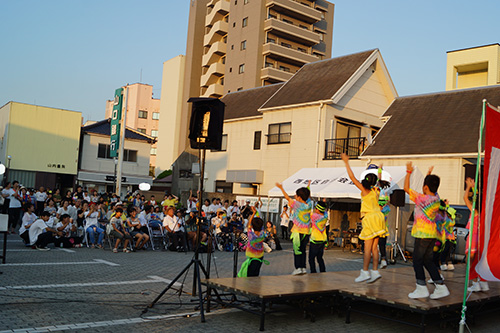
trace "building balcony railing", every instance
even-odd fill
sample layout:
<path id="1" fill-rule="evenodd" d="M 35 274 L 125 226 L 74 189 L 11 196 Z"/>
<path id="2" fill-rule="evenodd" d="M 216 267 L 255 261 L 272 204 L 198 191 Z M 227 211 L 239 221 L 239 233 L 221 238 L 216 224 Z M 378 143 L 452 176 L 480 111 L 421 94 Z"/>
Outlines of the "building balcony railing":
<path id="1" fill-rule="evenodd" d="M 274 81 L 284 82 L 289 80 L 293 75 L 293 73 L 278 69 L 270 67 L 266 67 L 261 70 L 261 78 L 262 80 L 271 79 Z"/>
<path id="2" fill-rule="evenodd" d="M 325 139 L 325 160 L 336 160 L 341 159 L 341 154 L 345 153 L 351 158 L 358 158 L 367 146 L 367 141 L 365 137 L 354 137 L 356 138 L 332 139 Z"/>
<path id="3" fill-rule="evenodd" d="M 309 23 L 313 23 L 321 20 L 321 12 L 311 7 L 305 5 L 296 1 L 282 0 L 266 0 L 266 7 L 273 7 L 279 11 L 285 12 L 287 14 Z"/>
<path id="4" fill-rule="evenodd" d="M 270 42 L 263 45 L 263 55 L 272 56 L 273 58 L 282 59 L 287 63 L 291 63 L 300 67 L 308 63 L 314 62 L 319 60 L 319 58 L 313 55 L 307 53 Z"/>
<path id="5" fill-rule="evenodd" d="M 201 86 L 207 87 L 212 84 L 217 82 L 218 81 L 220 77 L 224 75 L 225 67 L 225 65 L 219 62 L 215 63 L 212 63 L 206 72 L 206 73 L 201 76 L 201 81 L 200 79 Z"/>
<path id="6" fill-rule="evenodd" d="M 222 20 L 221 21 L 217 21 L 204 36 L 204 46 L 209 46 L 215 42 L 221 40 L 223 36 L 227 34 L 229 26 L 228 24 L 229 23 Z"/>
<path id="7" fill-rule="evenodd" d="M 307 30 L 289 23 L 281 21 L 275 18 L 270 18 L 266 20 L 265 19 L 264 28 L 265 31 L 272 31 L 276 34 L 287 36 L 291 40 L 299 43 L 304 45 L 311 46 L 316 44 L 320 42 L 320 36 L 319 34 L 309 30 Z"/>
<path id="8" fill-rule="evenodd" d="M 214 22 L 219 20 L 223 18 L 229 11 L 230 6 L 230 2 L 226 0 L 221 0 L 214 4 L 214 5 L 212 9 L 210 10 L 205 19 L 205 25 L 208 27 L 212 26 Z"/>
<path id="9" fill-rule="evenodd" d="M 226 54 L 227 46 L 224 42 L 220 41 L 218 41 L 211 45 L 211 46 L 207 53 L 203 55 L 202 60 L 202 66 L 208 66 L 212 63 L 217 62 L 222 56 Z"/>

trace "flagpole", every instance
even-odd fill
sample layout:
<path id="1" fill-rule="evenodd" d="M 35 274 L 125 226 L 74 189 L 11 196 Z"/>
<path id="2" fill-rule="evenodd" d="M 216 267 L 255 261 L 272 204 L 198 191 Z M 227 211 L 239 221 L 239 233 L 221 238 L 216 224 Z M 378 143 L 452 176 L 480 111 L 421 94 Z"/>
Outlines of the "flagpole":
<path id="1" fill-rule="evenodd" d="M 483 103 L 482 112 L 479 131 L 478 148 L 478 152 L 476 165 L 475 184 L 473 191 L 473 199 L 468 240 L 468 248 L 466 270 L 466 274 L 465 279 L 463 300 L 462 304 L 461 319 L 459 325 L 459 333 L 464 333 L 465 324 L 466 320 L 466 312 L 467 308 L 466 306 L 468 287 L 469 276 L 470 262 L 470 255 L 472 248 L 472 240 L 474 236 L 475 225 L 474 224 L 475 212 L 477 195 L 478 195 L 477 191 L 479 175 L 481 164 L 482 140 L 484 124 L 485 119 L 486 99 L 483 99 Z"/>

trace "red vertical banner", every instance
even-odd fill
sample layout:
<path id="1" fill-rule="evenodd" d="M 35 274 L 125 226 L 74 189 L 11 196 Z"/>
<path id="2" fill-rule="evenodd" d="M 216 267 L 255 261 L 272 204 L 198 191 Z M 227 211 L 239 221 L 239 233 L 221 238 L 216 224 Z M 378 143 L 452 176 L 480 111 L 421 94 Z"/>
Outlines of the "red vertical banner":
<path id="1" fill-rule="evenodd" d="M 481 221 L 480 225 L 479 244 L 480 248 L 478 249 L 480 258 L 479 262 L 476 267 L 476 271 L 484 280 L 491 281 L 500 281 L 500 112 L 488 104 L 486 106 L 485 129 L 485 146 L 484 169 L 484 185 L 482 199 Z"/>

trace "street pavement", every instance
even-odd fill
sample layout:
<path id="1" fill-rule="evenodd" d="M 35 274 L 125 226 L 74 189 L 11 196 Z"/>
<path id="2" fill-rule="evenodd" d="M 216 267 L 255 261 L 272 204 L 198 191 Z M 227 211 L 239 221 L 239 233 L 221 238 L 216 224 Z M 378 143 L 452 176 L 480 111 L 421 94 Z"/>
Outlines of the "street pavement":
<path id="1" fill-rule="evenodd" d="M 228 331 L 232 332 L 259 331 L 259 317 L 236 309 L 218 307 L 206 315 L 206 322 L 201 324 L 199 314 L 195 308 L 197 303 L 189 293 L 192 285 L 192 269 L 178 281 L 184 284 L 184 292 L 179 294 L 178 289 L 168 291 L 152 309 L 142 316 L 142 312 L 192 259 L 193 253 L 181 253 L 165 251 L 141 251 L 133 253 L 113 253 L 108 249 L 104 250 L 85 248 L 66 249 L 54 248 L 46 252 L 24 247 L 18 235 L 8 235 L 7 263 L 0 266 L 0 323 L 0 332 L 119 332 L 209 332 Z M 313 322 L 297 307 L 274 305 L 272 313 L 266 315 L 265 331 L 274 332 L 304 331 L 355 332 L 418 332 L 416 328 L 395 322 L 355 313 L 351 315 L 352 324 L 346 324 L 342 313 L 334 313 L 326 306 L 318 308 Z M 260 275 L 289 275 L 293 269 L 291 242 L 285 241 L 281 250 L 264 255 L 271 265 L 263 265 Z M 335 248 L 325 251 L 327 271 L 359 270 L 362 266 L 362 255 Z M 211 267 L 211 277 L 231 277 L 233 269 L 233 253 L 215 252 Z M 475 324 L 469 323 L 472 332 L 499 332 L 500 316 L 486 314 L 477 318 Z M 419 316 L 406 311 L 396 311 L 367 303 L 360 306 L 394 318 L 419 322 Z M 443 331 L 456 332 L 458 323 L 453 321 L 442 327 L 431 316 L 427 332 Z M 242 252 L 239 256 L 239 264 L 245 259 Z M 201 254 L 201 258 L 206 265 L 206 254 Z M 399 263 L 389 269 L 404 265 Z"/>

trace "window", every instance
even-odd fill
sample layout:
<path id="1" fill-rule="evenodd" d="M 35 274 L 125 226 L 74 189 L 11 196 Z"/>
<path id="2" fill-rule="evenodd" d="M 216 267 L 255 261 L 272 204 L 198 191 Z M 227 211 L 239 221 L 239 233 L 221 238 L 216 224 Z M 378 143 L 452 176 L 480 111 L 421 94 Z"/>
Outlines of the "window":
<path id="1" fill-rule="evenodd" d="M 212 152 L 218 152 L 227 151 L 227 134 L 223 134 L 222 137 L 221 146 L 221 150 L 211 149 Z"/>
<path id="2" fill-rule="evenodd" d="M 361 135 L 361 127 L 347 122 L 343 122 L 337 121 L 336 136 L 337 140 L 338 139 L 359 138 Z"/>
<path id="3" fill-rule="evenodd" d="M 286 123 L 270 124 L 268 130 L 268 144 L 290 143 L 291 139 L 291 121 Z"/>
<path id="4" fill-rule="evenodd" d="M 290 72 L 290 68 L 283 66 L 281 66 L 280 64 L 279 69 L 286 72 Z"/>
<path id="5" fill-rule="evenodd" d="M 104 144 L 98 144 L 98 152 L 97 157 L 100 158 L 109 159 L 113 159 L 110 155 L 110 145 Z M 137 152 L 136 150 L 132 150 L 124 149 L 124 153 L 123 160 L 127 162 L 137 162 Z"/>
<path id="6" fill-rule="evenodd" d="M 150 155 L 154 155 L 153 156 L 157 155 L 157 148 L 151 148 Z"/>
<path id="7" fill-rule="evenodd" d="M 267 38 L 267 43 L 276 43 L 276 40 L 272 38 L 267 37 L 269 38 Z"/>
<path id="8" fill-rule="evenodd" d="M 246 48 L 246 40 L 245 40 L 241 42 L 240 50 L 241 48 L 241 50 L 245 50 Z"/>
<path id="9" fill-rule="evenodd" d="M 148 115 L 148 112 L 146 111 L 140 110 L 138 114 L 138 118 L 147 119 Z"/>
<path id="10" fill-rule="evenodd" d="M 146 129 L 144 128 L 138 128 L 137 131 L 143 134 L 146 134 Z"/>
<path id="11" fill-rule="evenodd" d="M 292 48 L 291 44 L 285 43 L 286 42 L 281 42 L 281 45 L 288 48 Z"/>
<path id="12" fill-rule="evenodd" d="M 299 27 L 304 29 L 309 30 L 309 27 L 301 24 L 300 23 Z"/>
<path id="13" fill-rule="evenodd" d="M 269 13 L 268 16 L 269 20 L 270 19 L 272 18 L 277 19 L 277 15 L 273 13 Z"/>
<path id="14" fill-rule="evenodd" d="M 244 90 L 242 89 L 244 88 L 240 87 L 236 89 L 238 90 L 236 91 L 239 91 Z"/>
<path id="15" fill-rule="evenodd" d="M 300 51 L 304 53 L 307 53 L 307 50 L 303 48 L 299 47 L 297 48 L 299 52 Z"/>
<path id="16" fill-rule="evenodd" d="M 254 140 L 253 149 L 256 150 L 260 150 L 261 148 L 261 140 L 262 132 L 260 131 L 255 131 L 254 134 Z"/>
<path id="17" fill-rule="evenodd" d="M 153 112 L 152 115 L 152 119 L 155 120 L 159 120 L 160 118 L 160 113 L 158 112 Z"/>
<path id="18" fill-rule="evenodd" d="M 249 2 L 249 0 L 244 0 L 244 4 L 248 4 Z"/>
<path id="19" fill-rule="evenodd" d="M 223 37 L 223 42 L 226 43 L 227 43 L 227 35 Z"/>
<path id="20" fill-rule="evenodd" d="M 291 21 L 287 19 L 283 18 L 282 21 L 286 23 L 291 24 L 293 25 L 293 21 Z"/>
<path id="21" fill-rule="evenodd" d="M 265 68 L 267 68 L 272 67 L 270 68 L 274 67 L 274 64 L 269 62 L 265 62 Z"/>
<path id="22" fill-rule="evenodd" d="M 157 136 L 158 138 L 158 130 L 151 130 L 151 136 L 156 138 Z"/>
<path id="23" fill-rule="evenodd" d="M 243 65 L 242 63 L 239 67 L 239 74 L 240 74 L 244 73 L 245 67 L 244 63 Z"/>
<path id="24" fill-rule="evenodd" d="M 243 18 L 242 23 L 242 27 L 246 27 L 248 24 L 248 17 L 244 17 L 246 18 Z"/>

